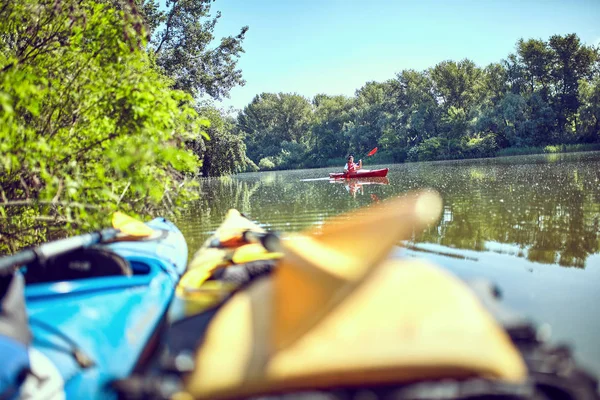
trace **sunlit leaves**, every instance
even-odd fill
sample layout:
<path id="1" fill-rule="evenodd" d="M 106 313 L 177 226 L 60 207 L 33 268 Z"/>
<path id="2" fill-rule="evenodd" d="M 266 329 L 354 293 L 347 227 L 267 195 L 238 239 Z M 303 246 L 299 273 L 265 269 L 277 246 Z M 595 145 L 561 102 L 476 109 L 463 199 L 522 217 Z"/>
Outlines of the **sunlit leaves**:
<path id="1" fill-rule="evenodd" d="M 112 209 L 123 208 L 134 213 L 152 213 L 162 206 L 173 207 L 182 172 L 195 172 L 199 165 L 197 157 L 185 149 L 185 140 L 205 134 L 206 120 L 197 115 L 190 95 L 170 88 L 171 81 L 158 72 L 143 49 L 139 19 L 126 6 L 116 9 L 108 5 L 91 1 L 60 0 L 51 2 L 20 0 L 1 9 L 0 14 L 0 147 L 2 151 L 0 170 L 5 219 L 0 230 L 0 252 L 10 243 L 12 249 L 42 239 L 49 228 L 63 229 L 68 226 L 79 229 L 88 229 L 107 223 Z M 180 192 L 184 199 L 189 194 Z"/>
<path id="2" fill-rule="evenodd" d="M 248 27 L 242 27 L 238 35 L 225 37 L 218 41 L 213 33 L 221 13 L 211 14 L 211 3 L 215 0 L 189 0 L 167 1 L 166 6 L 161 8 L 157 0 L 137 0 L 151 38 L 149 45 L 150 51 L 154 53 L 157 63 L 167 75 L 174 79 L 174 87 L 196 96 L 208 95 L 216 99 L 228 96 L 229 91 L 235 86 L 244 84 L 241 70 L 237 68 L 238 59 L 243 51 L 242 44 Z M 213 46 L 214 41 L 220 42 L 217 46 Z"/>
<path id="3" fill-rule="evenodd" d="M 580 123 L 578 133 L 585 142 L 595 142 L 600 140 L 600 75 L 591 81 L 580 80 L 579 93 L 580 105 L 578 113 Z"/>

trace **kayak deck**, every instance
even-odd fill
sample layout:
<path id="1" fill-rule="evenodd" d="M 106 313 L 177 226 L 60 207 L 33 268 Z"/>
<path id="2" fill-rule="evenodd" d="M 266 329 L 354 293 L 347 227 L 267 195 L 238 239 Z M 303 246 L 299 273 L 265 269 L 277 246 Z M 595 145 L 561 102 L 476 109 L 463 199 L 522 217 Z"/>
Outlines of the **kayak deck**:
<path id="1" fill-rule="evenodd" d="M 161 217 L 147 223 L 157 233 L 154 237 L 141 240 L 124 241 L 82 249 L 58 257 L 56 261 L 44 266 L 30 265 L 24 277 L 28 282 L 24 292 L 29 323 L 33 338 L 30 354 L 32 370 L 43 375 L 46 379 L 31 386 L 26 382 L 22 389 L 24 395 L 31 391 L 51 395 L 82 398 L 104 398 L 112 396 L 107 383 L 129 375 L 152 347 L 152 338 L 157 335 L 175 290 L 176 285 L 187 264 L 187 244 L 179 228 Z"/>

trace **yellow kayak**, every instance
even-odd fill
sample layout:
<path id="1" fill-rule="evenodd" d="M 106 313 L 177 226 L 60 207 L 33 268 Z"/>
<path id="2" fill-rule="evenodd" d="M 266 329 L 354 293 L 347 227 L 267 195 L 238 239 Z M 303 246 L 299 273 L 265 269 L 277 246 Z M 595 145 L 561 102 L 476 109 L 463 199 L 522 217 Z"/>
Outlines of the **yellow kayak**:
<path id="1" fill-rule="evenodd" d="M 436 192 L 420 191 L 338 216 L 317 227 L 298 233 L 278 236 L 266 231 L 234 209 L 228 212 L 220 228 L 198 250 L 177 289 L 178 300 L 188 305 L 185 317 L 173 323 L 166 339 L 170 345 L 161 367 L 165 375 L 139 376 L 121 387 L 121 391 L 138 396 L 160 393 L 171 399 L 234 399 L 321 393 L 321 398 L 355 398 L 366 391 L 374 395 L 368 398 L 405 398 L 457 398 L 496 396 L 524 398 L 596 398 L 594 378 L 574 366 L 569 353 L 563 351 L 559 357 L 553 347 L 539 341 L 531 324 L 501 308 L 485 285 L 468 285 L 440 266 L 416 258 L 389 259 L 390 252 L 400 241 L 409 239 L 438 221 L 443 202 Z"/>
<path id="2" fill-rule="evenodd" d="M 185 315 L 196 314 L 216 304 L 243 284 L 260 275 L 270 272 L 274 265 L 276 260 L 282 257 L 282 253 L 267 250 L 264 243 L 270 239 L 271 235 L 258 225 L 244 216 L 238 210 L 232 209 L 227 212 L 222 223 L 212 236 L 207 239 L 194 255 L 188 266 L 187 272 L 183 275 L 176 289 L 177 300 L 185 304 Z"/>

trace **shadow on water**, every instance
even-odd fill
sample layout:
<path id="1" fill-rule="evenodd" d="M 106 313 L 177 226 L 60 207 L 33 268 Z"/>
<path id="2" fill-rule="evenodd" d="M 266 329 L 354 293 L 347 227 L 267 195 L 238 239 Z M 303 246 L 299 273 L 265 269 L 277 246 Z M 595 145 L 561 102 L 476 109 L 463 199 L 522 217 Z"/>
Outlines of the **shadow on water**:
<path id="1" fill-rule="evenodd" d="M 594 333 L 600 331 L 600 321 L 594 311 L 600 303 L 600 292 L 597 288 L 600 281 L 600 152 L 386 165 L 391 169 L 383 182 L 330 182 L 328 172 L 338 172 L 333 168 L 241 174 L 233 177 L 218 179 L 205 179 L 200 182 L 201 199 L 192 204 L 178 223 L 185 235 L 192 253 L 218 227 L 228 208 L 236 208 L 268 229 L 289 232 L 298 231 L 311 226 L 318 226 L 330 217 L 352 209 L 363 207 L 420 188 L 432 188 L 440 192 L 444 201 L 444 211 L 439 223 L 398 248 L 399 254 L 430 259 L 464 278 L 485 277 L 494 281 L 504 290 L 507 304 L 542 322 L 549 322 L 556 339 L 574 342 L 580 357 L 600 375 L 600 346 Z"/>

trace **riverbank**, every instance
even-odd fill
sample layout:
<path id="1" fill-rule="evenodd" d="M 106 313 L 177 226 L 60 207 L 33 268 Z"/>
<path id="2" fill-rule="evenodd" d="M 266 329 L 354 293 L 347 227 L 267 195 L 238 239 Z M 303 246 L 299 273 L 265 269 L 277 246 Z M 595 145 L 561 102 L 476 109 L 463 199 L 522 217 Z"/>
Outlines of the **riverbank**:
<path id="1" fill-rule="evenodd" d="M 592 144 L 552 145 L 542 147 L 533 147 L 511 148 L 502 149 L 496 153 L 495 157 L 509 156 L 542 154 L 561 153 L 583 152 L 600 150 L 600 143 L 596 143 Z"/>
<path id="2" fill-rule="evenodd" d="M 391 154 L 384 151 L 378 153 L 371 157 L 360 157 L 360 155 L 354 155 L 356 160 L 362 159 L 364 164 L 367 160 L 369 165 L 398 164 L 429 161 L 443 161 L 462 160 L 482 158 L 491 158 L 513 156 L 536 155 L 548 154 L 569 153 L 596 151 L 600 151 L 600 143 L 592 143 L 590 144 L 571 144 L 553 145 L 534 147 L 514 147 L 502 149 L 488 155 L 481 155 L 469 157 L 462 156 L 452 157 L 435 157 L 430 159 L 406 160 L 399 162 L 395 161 Z M 292 168 L 272 167 L 274 168 L 261 168 L 261 171 L 280 171 L 304 169 L 335 167 L 342 167 L 346 162 L 344 157 L 329 159 L 322 163 L 316 163 L 310 166 L 304 165 L 298 165 Z M 370 168 L 366 164 L 364 168 Z"/>

